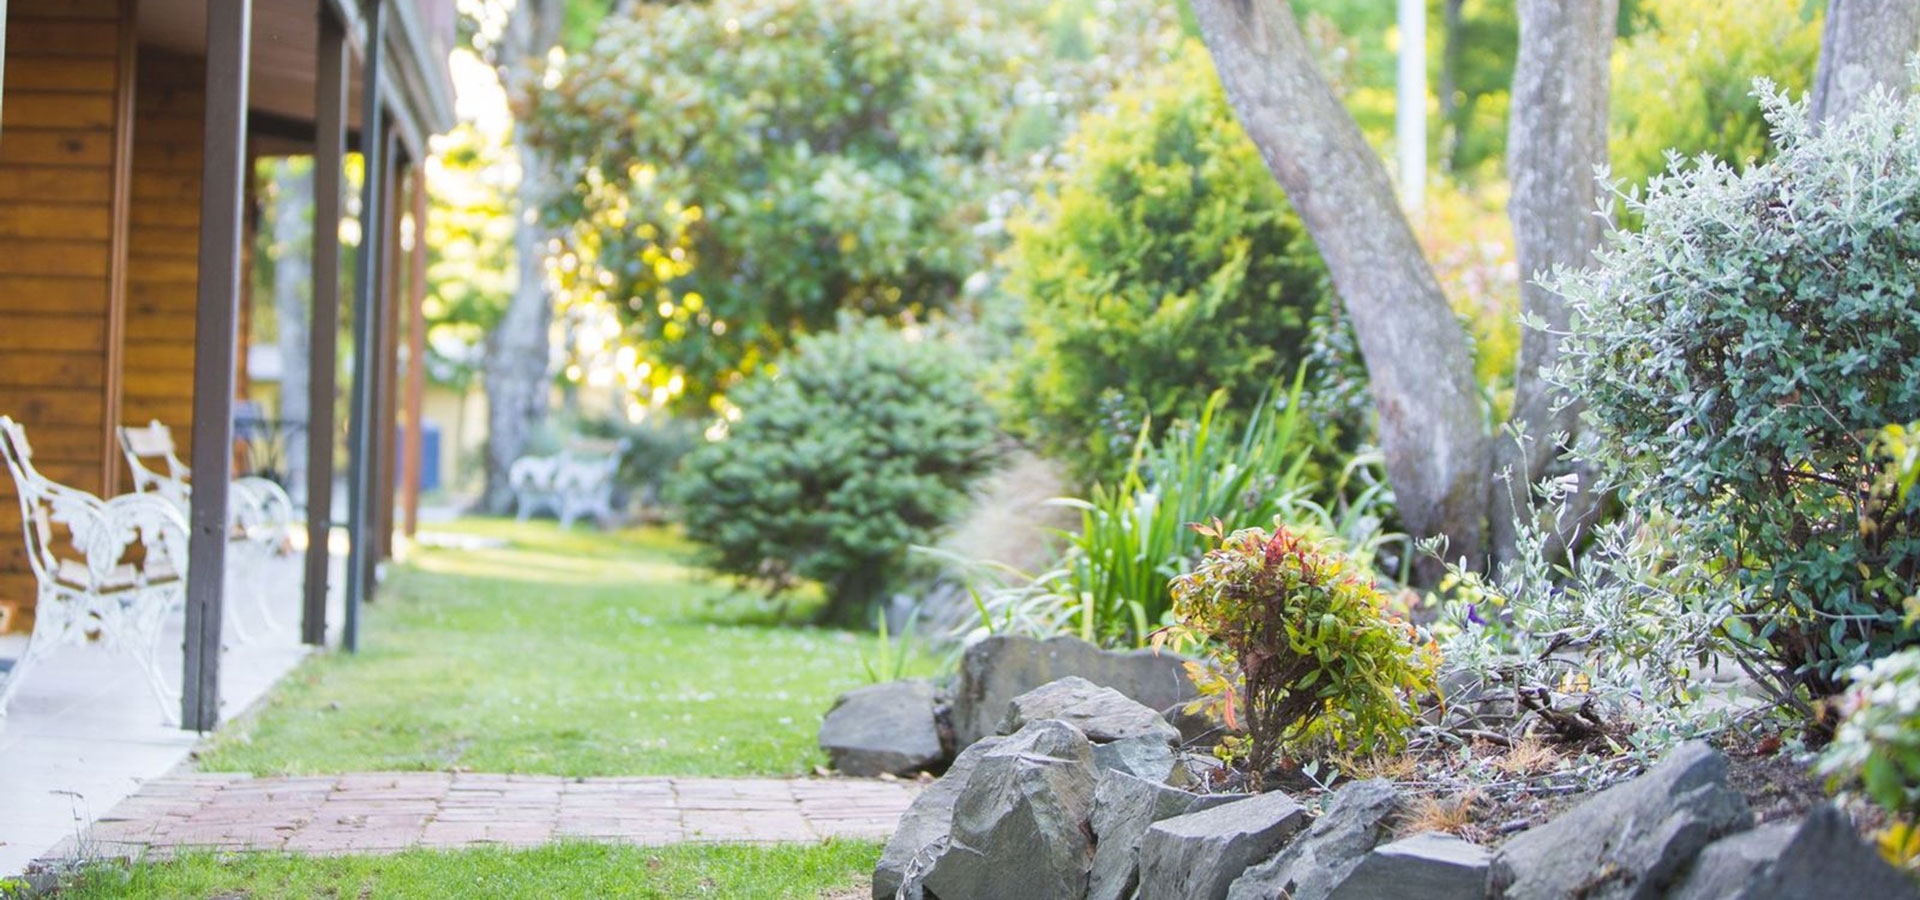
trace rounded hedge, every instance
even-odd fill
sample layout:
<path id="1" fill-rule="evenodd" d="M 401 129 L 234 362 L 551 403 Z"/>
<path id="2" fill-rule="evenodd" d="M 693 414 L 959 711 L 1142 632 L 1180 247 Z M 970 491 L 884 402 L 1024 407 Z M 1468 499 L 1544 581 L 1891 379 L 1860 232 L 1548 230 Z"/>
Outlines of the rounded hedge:
<path id="1" fill-rule="evenodd" d="M 1019 355 L 1008 398 L 1012 416 L 1050 451 L 1073 462 L 1081 477 L 1113 476 L 1124 463 L 1143 414 L 1160 430 L 1176 418 L 1196 416 L 1214 390 L 1225 387 L 1243 409 L 1295 369 L 1307 353 L 1313 315 L 1327 307 L 1331 290 L 1316 248 L 1237 120 L 1203 49 L 1190 42 L 1170 68 L 1113 95 L 1111 112 L 1086 118 L 1069 148 L 1073 164 L 1026 218 L 1015 223 L 1008 290 L 1024 303 L 1023 322 L 1030 342 Z"/>
<path id="2" fill-rule="evenodd" d="M 873 320 L 842 323 L 839 330 L 802 338 L 776 374 L 753 377 L 731 398 L 741 411 L 723 439 L 712 441 L 685 458 L 670 492 L 689 536 L 706 545 L 714 568 L 779 594 L 805 578 L 820 582 L 828 593 L 824 619 L 844 625 L 863 624 L 872 605 L 899 576 L 910 544 L 924 543 L 964 502 L 969 482 L 989 468 L 995 433 L 992 416 L 977 386 L 978 371 L 970 357 L 932 337 L 913 338 Z"/>

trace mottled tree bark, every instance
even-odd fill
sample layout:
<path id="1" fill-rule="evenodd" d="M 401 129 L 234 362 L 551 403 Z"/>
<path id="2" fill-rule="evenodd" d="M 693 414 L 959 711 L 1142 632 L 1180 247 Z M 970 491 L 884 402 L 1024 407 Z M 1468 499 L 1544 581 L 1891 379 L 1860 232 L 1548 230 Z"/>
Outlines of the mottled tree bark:
<path id="1" fill-rule="evenodd" d="M 1495 448 L 1496 472 L 1507 471 L 1512 481 L 1493 489 L 1488 519 L 1494 559 L 1510 559 L 1514 549 L 1516 516 L 1527 514 L 1526 490 L 1550 471 L 1560 453 L 1555 435 L 1575 436 L 1580 431 L 1580 407 L 1573 397 L 1563 397 L 1539 376 L 1558 361 L 1561 341 L 1572 325 L 1566 303 L 1536 280 L 1556 267 L 1587 267 L 1603 233 L 1595 168 L 1607 162 L 1609 58 L 1616 30 L 1617 0 L 1519 0 L 1519 51 L 1513 79 L 1507 165 L 1512 188 L 1508 207 L 1522 279 L 1521 305 L 1525 319 L 1545 326 L 1523 328 L 1512 420 L 1526 440 L 1499 439 Z M 1587 477 L 1563 524 L 1567 541 L 1598 512 L 1600 496 Z"/>
<path id="2" fill-rule="evenodd" d="M 516 288 L 505 313 L 488 337 L 483 381 L 488 400 L 488 423 L 486 487 L 480 506 L 487 511 L 500 514 L 511 510 L 513 503 L 508 477 L 511 464 L 524 453 L 529 440 L 544 422 L 548 407 L 552 303 L 545 276 L 547 246 L 552 233 L 541 225 L 541 213 L 553 186 L 552 169 L 541 153 L 516 136 L 512 142 L 522 171 L 515 204 L 518 221 L 515 242 Z M 525 0 L 510 13 L 506 29 L 489 51 L 512 107 L 523 117 L 536 98 L 547 54 L 559 39 L 564 3 L 559 0 Z"/>
<path id="3" fill-rule="evenodd" d="M 1920 3 L 1915 0 L 1829 0 L 1822 37 L 1822 45 L 1811 97 L 1811 117 L 1815 122 L 1840 121 L 1851 115 L 1877 84 L 1899 91 L 1910 86 L 1905 67 L 1920 41 Z"/>
<path id="4" fill-rule="evenodd" d="M 273 208 L 272 212 L 273 290 L 281 368 L 279 415 L 282 425 L 286 486 L 296 505 L 306 503 L 307 442 L 305 433 L 287 428 L 296 423 L 303 428 L 310 421 L 309 390 L 312 359 L 310 339 L 313 187 L 312 165 L 283 159 L 273 166 Z"/>
<path id="5" fill-rule="evenodd" d="M 1368 371 L 1387 468 L 1405 526 L 1416 536 L 1445 535 L 1451 556 L 1480 561 L 1488 483 L 1488 440 L 1466 332 L 1449 307 L 1398 204 L 1385 168 L 1316 66 L 1284 0 L 1193 0 L 1192 8 L 1233 106 L 1324 256 L 1336 288 L 1354 324 Z"/>

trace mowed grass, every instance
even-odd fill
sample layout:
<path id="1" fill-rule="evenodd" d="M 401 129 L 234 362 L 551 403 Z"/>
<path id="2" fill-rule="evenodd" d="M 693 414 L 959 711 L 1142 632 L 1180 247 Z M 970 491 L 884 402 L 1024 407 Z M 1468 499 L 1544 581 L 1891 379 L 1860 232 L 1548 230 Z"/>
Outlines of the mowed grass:
<path id="1" fill-rule="evenodd" d="M 826 762 L 814 743 L 819 721 L 838 693 L 869 681 L 862 664 L 880 657 L 875 636 L 779 624 L 761 605 L 741 598 L 691 565 L 692 547 L 666 530 L 649 528 L 602 534 L 584 526 L 565 532 L 549 522 L 467 520 L 434 528 L 509 542 L 505 547 L 475 550 L 422 548 L 395 569 L 363 615 L 360 653 L 326 653 L 306 660 L 255 713 L 224 726 L 201 754 L 201 769 L 269 775 L 394 770 L 456 770 L 565 775 L 798 775 Z M 932 660 L 916 656 L 910 674 L 931 672 Z"/>
<path id="2" fill-rule="evenodd" d="M 413 851 L 387 856 L 300 857 L 276 854 L 188 855 L 165 862 L 96 864 L 63 881 L 56 894 L 60 900 L 230 898 L 357 898 L 442 900 L 455 897 L 514 898 L 803 898 L 866 896 L 856 887 L 877 861 L 881 848 L 874 843 L 840 841 L 808 846 L 685 845 L 655 848 L 569 843 L 524 850 Z"/>

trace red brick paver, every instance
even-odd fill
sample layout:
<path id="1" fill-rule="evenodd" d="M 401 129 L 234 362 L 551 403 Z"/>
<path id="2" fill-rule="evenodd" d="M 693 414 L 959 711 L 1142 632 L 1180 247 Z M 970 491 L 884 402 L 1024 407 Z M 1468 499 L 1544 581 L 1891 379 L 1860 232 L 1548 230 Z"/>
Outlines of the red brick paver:
<path id="1" fill-rule="evenodd" d="M 154 779 L 95 823 L 84 838 L 56 847 L 55 857 L 141 856 L 188 848 L 329 854 L 396 851 L 418 847 L 533 846 L 564 839 L 655 845 L 685 842 L 815 842 L 831 837 L 879 840 L 888 837 L 919 788 L 913 783 L 843 779 L 574 778 L 454 773 L 372 773 L 322 777 L 264 778 L 225 774 L 190 774 Z"/>

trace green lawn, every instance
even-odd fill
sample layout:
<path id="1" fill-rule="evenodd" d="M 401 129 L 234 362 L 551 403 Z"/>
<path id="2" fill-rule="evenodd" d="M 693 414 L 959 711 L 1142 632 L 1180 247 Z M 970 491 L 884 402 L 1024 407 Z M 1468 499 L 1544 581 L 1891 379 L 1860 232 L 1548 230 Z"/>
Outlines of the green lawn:
<path id="1" fill-rule="evenodd" d="M 452 852 L 413 851 L 389 856 L 304 857 L 273 854 L 189 855 L 166 863 L 133 865 L 101 863 L 62 883 L 58 900 L 92 900 L 96 898 L 149 898 L 153 900 L 309 898 L 438 899 L 455 897 L 516 898 L 772 898 L 865 897 L 867 892 L 856 887 L 878 860 L 880 845 L 860 842 L 833 842 L 819 845 L 763 847 L 717 845 L 650 848 L 568 843 L 521 851 L 475 850 Z"/>
<path id="2" fill-rule="evenodd" d="M 262 709 L 221 729 L 200 760 L 202 770 L 284 774 L 443 769 L 569 775 L 794 775 L 826 762 L 814 744 L 819 720 L 838 693 L 868 681 L 861 660 L 878 656 L 875 637 L 777 624 L 758 604 L 736 598 L 688 563 L 692 548 L 666 530 L 647 528 L 604 534 L 585 527 L 563 532 L 551 523 L 471 520 L 434 528 L 509 540 L 504 548 L 480 550 L 423 549 L 394 571 L 364 615 L 360 653 L 329 653 L 309 659 L 274 692 Z M 930 659 L 912 661 L 921 675 L 933 668 Z"/>

